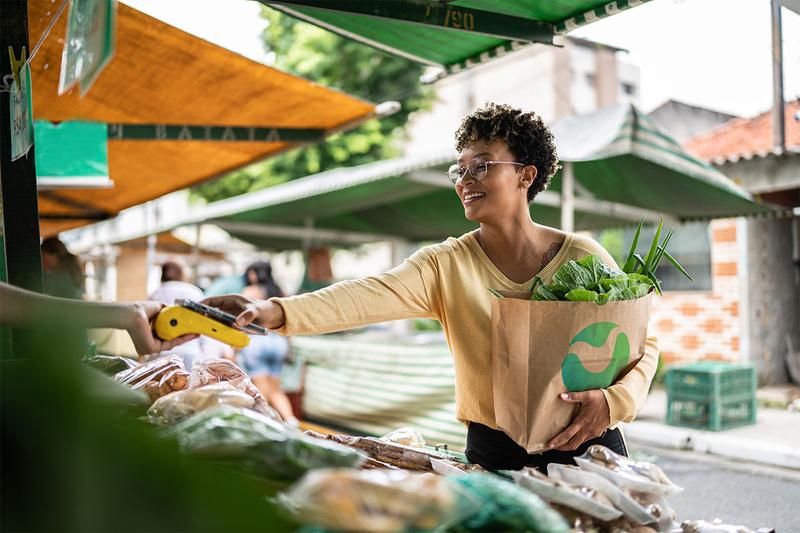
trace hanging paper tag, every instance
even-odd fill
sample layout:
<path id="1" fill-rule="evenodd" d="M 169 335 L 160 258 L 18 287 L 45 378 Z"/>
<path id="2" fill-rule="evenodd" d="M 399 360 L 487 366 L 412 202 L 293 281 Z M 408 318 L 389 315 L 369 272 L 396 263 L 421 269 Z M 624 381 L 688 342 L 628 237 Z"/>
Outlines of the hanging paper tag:
<path id="1" fill-rule="evenodd" d="M 71 0 L 67 24 L 67 33 L 62 58 L 59 88 L 59 96 L 71 89 L 80 82 L 81 96 L 85 95 L 114 54 L 115 48 L 117 0 Z"/>
<path id="2" fill-rule="evenodd" d="M 25 63 L 19 70 L 19 86 L 16 80 L 12 82 L 11 90 L 9 94 L 10 104 L 10 110 L 9 114 L 11 135 L 11 161 L 14 161 L 26 155 L 34 143 L 34 134 L 32 116 L 32 105 L 29 64 Z"/>

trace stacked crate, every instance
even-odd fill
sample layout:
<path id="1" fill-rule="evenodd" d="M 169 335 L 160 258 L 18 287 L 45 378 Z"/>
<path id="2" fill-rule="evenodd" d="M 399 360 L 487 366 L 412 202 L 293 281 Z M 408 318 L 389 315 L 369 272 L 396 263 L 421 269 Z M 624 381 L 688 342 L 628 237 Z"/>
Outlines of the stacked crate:
<path id="1" fill-rule="evenodd" d="M 756 399 L 756 374 L 754 366 L 748 363 L 735 364 L 706 361 L 696 363 L 672 366 L 667 372 L 666 379 L 668 398 L 667 423 L 671 425 L 684 426 L 717 431 L 755 423 L 757 406 Z"/>

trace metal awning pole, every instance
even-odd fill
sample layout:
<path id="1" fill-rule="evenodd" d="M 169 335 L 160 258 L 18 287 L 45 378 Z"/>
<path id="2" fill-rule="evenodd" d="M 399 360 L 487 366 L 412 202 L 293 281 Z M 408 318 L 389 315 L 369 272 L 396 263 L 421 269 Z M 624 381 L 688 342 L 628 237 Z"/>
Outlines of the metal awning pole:
<path id="1" fill-rule="evenodd" d="M 573 165 L 569 162 L 564 162 L 562 170 L 561 210 L 561 231 L 570 232 L 574 231 L 574 207 L 575 201 L 574 196 L 575 182 Z"/>
<path id="2" fill-rule="evenodd" d="M 772 12 L 771 20 L 772 24 L 772 52 L 773 74 L 773 106 L 771 115 L 772 131 L 772 144 L 776 152 L 783 153 L 785 149 L 785 126 L 784 105 L 783 74 L 782 59 L 783 61 L 782 45 L 781 0 L 772 0 L 771 4 Z"/>

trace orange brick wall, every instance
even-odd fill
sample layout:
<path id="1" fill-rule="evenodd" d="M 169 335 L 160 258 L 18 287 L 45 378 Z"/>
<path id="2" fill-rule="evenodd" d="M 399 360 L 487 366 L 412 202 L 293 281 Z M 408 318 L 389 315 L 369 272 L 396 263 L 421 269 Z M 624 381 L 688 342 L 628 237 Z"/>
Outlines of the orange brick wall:
<path id="1" fill-rule="evenodd" d="M 715 220 L 711 223 L 712 291 L 696 291 L 665 292 L 663 296 L 654 298 L 651 315 L 650 328 L 657 337 L 666 363 L 692 361 L 707 359 L 716 360 L 738 361 L 742 355 L 741 350 L 742 327 L 739 315 L 740 310 L 739 255 L 736 219 Z"/>

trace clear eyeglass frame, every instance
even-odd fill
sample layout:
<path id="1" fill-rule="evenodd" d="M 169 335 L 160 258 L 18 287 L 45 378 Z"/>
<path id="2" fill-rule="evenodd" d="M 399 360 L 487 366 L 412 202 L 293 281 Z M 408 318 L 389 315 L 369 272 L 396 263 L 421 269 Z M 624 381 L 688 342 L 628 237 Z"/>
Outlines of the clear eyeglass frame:
<path id="1" fill-rule="evenodd" d="M 527 166 L 524 164 L 512 161 L 498 161 L 494 160 L 486 161 L 476 158 L 469 162 L 468 167 L 462 167 L 457 163 L 450 166 L 447 172 L 448 177 L 454 185 L 468 173 L 470 174 L 475 181 L 480 181 L 486 177 L 489 166 L 499 164 L 510 164 L 518 166 Z"/>

